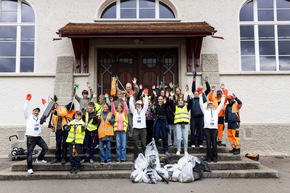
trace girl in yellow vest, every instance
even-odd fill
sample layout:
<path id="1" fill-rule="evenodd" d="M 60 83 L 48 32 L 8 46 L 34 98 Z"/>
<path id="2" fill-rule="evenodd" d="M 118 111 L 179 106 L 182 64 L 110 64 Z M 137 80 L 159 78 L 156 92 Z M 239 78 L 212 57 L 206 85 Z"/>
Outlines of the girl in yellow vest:
<path id="1" fill-rule="evenodd" d="M 176 131 L 177 145 L 177 150 L 176 155 L 180 155 L 181 147 L 181 137 L 183 137 L 184 151 L 184 155 L 188 155 L 187 148 L 188 150 L 188 139 L 189 119 L 189 115 L 188 113 L 191 108 L 192 104 L 192 100 L 188 100 L 188 104 L 186 105 L 182 97 L 177 98 L 177 104 L 174 104 L 174 103 L 171 95 L 170 100 L 170 105 L 174 113 L 174 123 Z"/>
<path id="2" fill-rule="evenodd" d="M 69 132 L 66 141 L 68 143 L 70 156 L 71 169 L 70 173 L 75 173 L 79 172 L 81 164 L 81 156 L 79 156 L 83 154 L 83 143 L 85 136 L 85 124 L 82 120 L 82 112 L 80 111 L 76 111 L 75 114 L 75 119 L 68 123 L 68 128 Z"/>
<path id="3" fill-rule="evenodd" d="M 99 115 L 100 124 L 98 130 L 100 158 L 101 164 L 104 164 L 105 161 L 110 164 L 112 162 L 111 157 L 111 142 L 114 136 L 113 125 L 115 121 L 113 114 L 109 111 L 109 107 L 108 104 L 104 104 L 103 106 L 103 110 L 100 116 Z M 106 145 L 106 149 L 104 149 L 104 145 Z"/>
<path id="4" fill-rule="evenodd" d="M 118 163 L 126 161 L 126 133 L 128 126 L 128 108 L 125 97 L 123 97 L 122 102 L 123 100 L 123 104 L 118 104 L 116 109 L 112 98 L 111 100 L 111 111 L 114 116 L 115 116 L 114 129 L 116 140 L 116 145 L 117 161 Z"/>

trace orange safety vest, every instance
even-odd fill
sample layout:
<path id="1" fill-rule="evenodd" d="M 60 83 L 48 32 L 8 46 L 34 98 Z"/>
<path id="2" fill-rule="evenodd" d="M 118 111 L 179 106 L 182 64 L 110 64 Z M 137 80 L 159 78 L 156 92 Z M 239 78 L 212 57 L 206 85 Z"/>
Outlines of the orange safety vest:
<path id="1" fill-rule="evenodd" d="M 110 92 L 111 96 L 116 96 L 116 77 L 112 77 L 111 87 L 111 91 Z"/>
<path id="2" fill-rule="evenodd" d="M 208 100 L 212 102 L 213 102 L 214 107 L 215 109 L 218 108 L 219 103 L 218 98 L 213 96 L 213 92 L 211 91 L 208 95 Z M 220 112 L 219 111 L 218 117 L 224 117 L 225 115 L 225 108 L 227 101 L 227 97 L 228 99 L 227 91 L 225 94 L 225 98 L 224 105 Z"/>
<path id="3" fill-rule="evenodd" d="M 113 125 L 109 123 L 110 118 L 111 120 L 112 114 L 113 113 L 109 112 L 106 118 L 106 120 L 103 119 L 102 114 L 101 116 L 101 120 L 98 130 L 98 136 L 99 138 L 103 138 L 107 136 L 114 136 L 114 134 Z"/>
<path id="4" fill-rule="evenodd" d="M 51 129 L 55 132 L 57 129 L 57 125 L 59 117 L 63 118 L 62 119 L 61 126 L 62 126 L 72 120 L 73 116 L 75 112 L 75 110 L 71 110 L 69 113 L 68 111 L 65 107 L 61 107 L 56 110 L 57 111 L 57 115 L 52 114 L 54 115 L 52 117 L 52 121 L 53 129 Z M 62 129 L 63 131 L 63 126 Z"/>

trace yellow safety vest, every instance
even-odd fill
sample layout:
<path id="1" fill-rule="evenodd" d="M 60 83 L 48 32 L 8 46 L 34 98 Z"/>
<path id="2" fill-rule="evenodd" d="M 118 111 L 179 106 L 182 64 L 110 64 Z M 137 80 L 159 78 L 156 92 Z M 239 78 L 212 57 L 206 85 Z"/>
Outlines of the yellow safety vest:
<path id="1" fill-rule="evenodd" d="M 101 122 L 98 129 L 98 136 L 99 138 L 103 138 L 107 136 L 114 136 L 114 134 L 113 125 L 109 123 L 110 117 L 111 119 L 112 114 L 109 112 L 105 121 L 101 115 Z"/>
<path id="2" fill-rule="evenodd" d="M 181 123 L 189 123 L 189 116 L 187 108 L 187 106 L 185 105 L 181 108 L 177 106 L 176 105 L 174 116 L 174 124 Z"/>
<path id="3" fill-rule="evenodd" d="M 97 125 L 92 124 L 93 120 L 92 118 L 89 123 L 88 119 L 89 121 L 89 115 L 87 111 L 86 113 L 85 120 L 88 132 L 89 131 L 93 131 L 97 130 Z"/>
<path id="4" fill-rule="evenodd" d="M 103 110 L 103 106 L 97 103 L 95 103 L 95 111 L 97 114 L 97 116 L 100 116 Z"/>
<path id="5" fill-rule="evenodd" d="M 82 124 L 85 123 L 81 120 L 79 121 L 77 127 L 75 127 L 75 120 L 71 121 L 71 123 L 70 128 L 66 142 L 69 143 L 79 144 L 83 144 L 83 143 L 85 136 L 85 132 L 83 128 L 82 129 Z"/>
<path id="6" fill-rule="evenodd" d="M 120 114 L 122 115 L 122 118 L 124 122 L 124 130 L 126 133 L 128 126 L 128 116 L 124 116 L 126 115 L 124 113 Z M 115 118 L 114 127 L 114 131 L 117 131 L 118 122 L 119 114 L 117 111 Z"/>

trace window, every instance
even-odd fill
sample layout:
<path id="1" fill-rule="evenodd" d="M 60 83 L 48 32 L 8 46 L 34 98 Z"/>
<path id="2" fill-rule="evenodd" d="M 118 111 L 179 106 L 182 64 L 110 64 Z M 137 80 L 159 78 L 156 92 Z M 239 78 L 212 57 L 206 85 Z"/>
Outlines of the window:
<path id="1" fill-rule="evenodd" d="M 290 69 L 290 2 L 286 0 L 252 0 L 243 6 L 240 12 L 240 33 L 241 55 L 241 63 L 243 71 L 289 71 Z"/>
<path id="2" fill-rule="evenodd" d="M 128 66 L 133 65 L 133 57 L 129 54 L 123 54 L 119 56 L 118 61 L 119 65 Z"/>
<path id="3" fill-rule="evenodd" d="M 35 18 L 33 9 L 26 2 L 22 0 L 0 0 L 0 73 L 5 73 L 34 72 L 34 51 L 35 44 L 34 40 L 35 34 Z"/>
<path id="4" fill-rule="evenodd" d="M 155 67 L 157 62 L 157 57 L 152 54 L 146 54 L 143 58 L 143 64 L 150 68 Z"/>
<path id="5" fill-rule="evenodd" d="M 123 19 L 149 19 L 162 18 L 171 19 L 175 18 L 175 15 L 173 11 L 164 3 L 159 0 L 116 0 L 116 1 L 105 8 L 101 15 L 102 20 L 103 19 L 110 19 L 114 18 Z"/>

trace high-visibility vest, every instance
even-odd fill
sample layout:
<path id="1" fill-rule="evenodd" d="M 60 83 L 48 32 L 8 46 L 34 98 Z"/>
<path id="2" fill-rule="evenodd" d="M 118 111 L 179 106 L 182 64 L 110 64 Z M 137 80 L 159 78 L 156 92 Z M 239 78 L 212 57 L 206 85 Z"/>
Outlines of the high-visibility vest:
<path id="1" fill-rule="evenodd" d="M 103 110 L 103 106 L 97 103 L 95 103 L 95 111 L 98 117 L 99 116 L 100 116 Z"/>
<path id="2" fill-rule="evenodd" d="M 85 136 L 85 132 L 82 127 L 82 124 L 85 123 L 81 120 L 79 121 L 77 126 L 73 125 L 75 124 L 75 120 L 74 120 L 69 123 L 71 123 L 70 128 L 66 142 L 69 143 L 79 144 L 83 144 L 83 143 Z"/>
<path id="3" fill-rule="evenodd" d="M 124 128 L 123 128 L 126 133 L 128 126 L 128 116 L 124 116 L 126 115 L 124 113 L 120 114 L 122 115 L 122 118 L 124 122 Z M 119 131 L 117 130 L 118 124 L 119 113 L 117 112 L 115 116 L 114 129 L 114 131 Z"/>
<path id="4" fill-rule="evenodd" d="M 89 122 L 89 113 L 87 112 L 86 111 L 85 120 L 88 132 L 89 131 L 93 131 L 97 130 L 97 125 L 93 124 L 92 125 L 93 120 L 92 118 Z"/>
<path id="5" fill-rule="evenodd" d="M 101 120 L 98 130 L 98 137 L 101 138 L 108 136 L 114 136 L 114 134 L 113 125 L 109 123 L 110 118 L 112 117 L 112 113 L 110 112 L 109 112 L 106 118 L 106 120 L 103 119 L 102 114 L 101 116 Z"/>
<path id="6" fill-rule="evenodd" d="M 62 130 L 63 130 L 62 126 L 66 124 L 70 121 L 71 121 L 73 116 L 75 112 L 75 110 L 71 110 L 69 113 L 68 111 L 65 107 L 61 107 L 56 110 L 57 111 L 57 115 L 53 114 L 52 117 L 52 121 L 51 121 L 53 128 L 52 130 L 55 132 L 58 129 L 57 126 L 59 118 L 63 119 L 62 120 L 61 123 L 60 127 L 61 125 Z"/>
<path id="7" fill-rule="evenodd" d="M 174 116 L 174 124 L 181 123 L 189 123 L 189 117 L 188 110 L 186 105 L 185 105 L 181 108 L 177 106 L 176 105 Z"/>
<path id="8" fill-rule="evenodd" d="M 112 77 L 111 88 L 110 95 L 112 96 L 116 96 L 116 77 Z"/>

